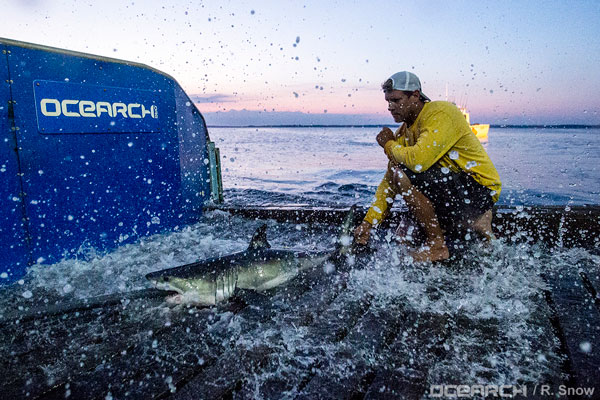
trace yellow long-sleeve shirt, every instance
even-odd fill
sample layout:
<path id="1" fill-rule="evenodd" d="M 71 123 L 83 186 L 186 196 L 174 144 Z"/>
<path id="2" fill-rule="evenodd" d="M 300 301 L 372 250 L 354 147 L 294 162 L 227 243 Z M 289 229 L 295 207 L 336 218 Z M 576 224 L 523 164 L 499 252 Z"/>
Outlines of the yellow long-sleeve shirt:
<path id="1" fill-rule="evenodd" d="M 454 104 L 444 101 L 426 102 L 414 123 L 407 129 L 402 126 L 396 131 L 397 140 L 391 140 L 386 143 L 384 150 L 391 163 L 402 164 L 416 173 L 424 172 L 434 165 L 438 168 L 445 167 L 456 173 L 463 171 L 474 178 L 476 182 L 492 190 L 494 203 L 498 200 L 501 189 L 501 181 L 497 171 L 482 145 L 473 132 L 461 112 Z M 373 204 L 365 217 L 365 221 L 375 225 L 383 220 L 396 194 L 392 184 L 392 177 L 388 170 L 377 190 Z"/>

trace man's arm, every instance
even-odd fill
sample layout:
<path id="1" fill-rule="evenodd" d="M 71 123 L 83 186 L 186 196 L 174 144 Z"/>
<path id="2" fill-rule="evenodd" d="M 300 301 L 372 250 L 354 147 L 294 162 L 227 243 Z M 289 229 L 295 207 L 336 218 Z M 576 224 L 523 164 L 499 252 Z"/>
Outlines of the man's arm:
<path id="1" fill-rule="evenodd" d="M 452 122 L 452 119 L 442 112 L 439 112 L 427 118 L 435 122 L 421 127 L 419 135 L 414 146 L 403 146 L 401 140 L 389 139 L 389 135 L 382 137 L 381 140 L 386 140 L 383 146 L 386 154 L 391 162 L 404 165 L 415 172 L 422 172 L 428 169 L 450 150 L 460 137 L 459 127 L 455 127 Z"/>
<path id="2" fill-rule="evenodd" d="M 362 223 L 354 230 L 355 243 L 366 245 L 369 239 L 371 229 L 382 221 L 386 216 L 396 194 L 393 188 L 392 181 L 393 176 L 389 166 L 384 177 L 379 185 L 375 195 L 375 199 L 367 213 Z"/>

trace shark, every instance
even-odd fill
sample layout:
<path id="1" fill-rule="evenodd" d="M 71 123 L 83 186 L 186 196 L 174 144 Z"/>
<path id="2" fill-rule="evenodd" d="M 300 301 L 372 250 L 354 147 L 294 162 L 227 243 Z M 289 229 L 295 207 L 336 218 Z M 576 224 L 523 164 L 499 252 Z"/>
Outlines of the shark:
<path id="1" fill-rule="evenodd" d="M 161 270 L 147 274 L 146 278 L 158 289 L 177 292 L 175 302 L 183 301 L 203 306 L 212 306 L 230 299 L 237 289 L 253 290 L 257 292 L 262 292 L 281 285 L 295 278 L 300 272 L 329 263 L 337 267 L 352 251 L 352 231 L 354 227 L 358 206 L 353 206 L 344 219 L 336 246 L 332 251 L 306 251 L 272 248 L 267 239 L 267 225 L 263 224 L 255 232 L 247 249 L 244 251 L 220 257 L 212 258 L 177 267 Z"/>

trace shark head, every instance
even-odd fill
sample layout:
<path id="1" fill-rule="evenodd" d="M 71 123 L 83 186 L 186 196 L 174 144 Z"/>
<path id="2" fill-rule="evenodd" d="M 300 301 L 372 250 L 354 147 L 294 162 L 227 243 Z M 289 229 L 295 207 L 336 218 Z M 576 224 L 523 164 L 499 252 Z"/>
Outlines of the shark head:
<path id="1" fill-rule="evenodd" d="M 214 305 L 219 302 L 227 299 L 232 296 L 236 288 L 237 276 L 237 269 L 233 268 L 224 270 L 218 274 L 214 273 L 202 273 L 196 272 L 191 268 L 184 267 L 168 269 L 147 274 L 146 277 L 157 289 L 177 292 L 182 295 L 186 295 L 193 303 L 201 305 Z"/>

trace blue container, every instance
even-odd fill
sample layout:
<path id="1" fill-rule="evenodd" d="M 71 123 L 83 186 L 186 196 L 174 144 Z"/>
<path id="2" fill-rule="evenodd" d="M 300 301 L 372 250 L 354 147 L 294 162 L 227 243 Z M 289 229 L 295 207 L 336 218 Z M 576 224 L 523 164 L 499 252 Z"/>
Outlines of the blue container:
<path id="1" fill-rule="evenodd" d="M 0 282 L 10 282 L 24 275 L 27 265 L 34 263 L 53 263 L 74 254 L 84 246 L 109 249 L 140 237 L 174 229 L 197 221 L 201 214 L 203 202 L 211 197 L 207 145 L 209 138 L 203 117 L 174 79 L 163 73 L 143 65 L 8 40 L 0 39 L 1 56 L 0 123 L 0 201 Z"/>

